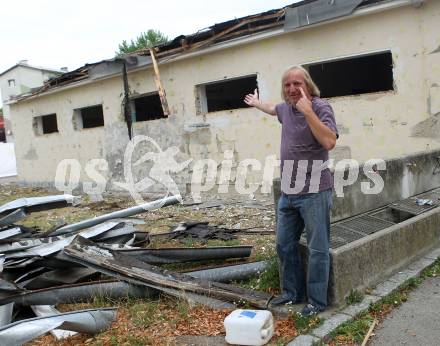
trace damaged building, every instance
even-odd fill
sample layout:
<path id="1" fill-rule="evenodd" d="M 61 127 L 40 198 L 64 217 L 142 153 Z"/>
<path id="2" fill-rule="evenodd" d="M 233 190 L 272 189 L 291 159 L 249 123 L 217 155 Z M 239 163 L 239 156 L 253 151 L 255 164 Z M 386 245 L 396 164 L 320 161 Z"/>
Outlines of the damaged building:
<path id="1" fill-rule="evenodd" d="M 314 1 L 306 0 L 286 7 L 217 24 L 195 34 L 177 37 L 168 43 L 132 55 L 89 64 L 50 80 L 42 87 L 9 101 L 12 125 L 15 136 L 19 181 L 31 184 L 53 184 L 58 164 L 65 159 L 78 159 L 81 167 L 80 181 L 90 180 L 84 170 L 90 160 L 104 158 L 109 168 L 101 172 L 110 184 L 106 188 L 115 188 L 114 183 L 124 181 L 124 154 L 131 137 L 142 135 L 152 137 L 163 151 L 172 146 L 179 148 L 176 161 L 213 159 L 221 165 L 226 153 L 232 153 L 235 165 L 245 159 L 254 158 L 264 163 L 268 156 L 278 155 L 281 134 L 279 121 L 243 104 L 243 97 L 257 88 L 261 98 L 281 102 L 280 79 L 284 70 L 291 65 L 302 65 L 306 67 L 335 111 L 340 137 L 331 154 L 336 160 L 350 158 L 363 162 L 372 158 L 390 159 L 440 148 L 437 117 L 440 113 L 440 39 L 436 30 L 440 15 L 440 2 L 432 0 L 378 0 Z M 257 170 L 248 173 L 248 183 L 261 183 L 263 171 Z M 132 169 L 137 179 L 147 176 L 147 166 L 142 165 Z M 179 178 L 178 185 L 191 182 L 188 168 Z M 147 145 L 137 152 L 137 156 L 156 149 Z"/>

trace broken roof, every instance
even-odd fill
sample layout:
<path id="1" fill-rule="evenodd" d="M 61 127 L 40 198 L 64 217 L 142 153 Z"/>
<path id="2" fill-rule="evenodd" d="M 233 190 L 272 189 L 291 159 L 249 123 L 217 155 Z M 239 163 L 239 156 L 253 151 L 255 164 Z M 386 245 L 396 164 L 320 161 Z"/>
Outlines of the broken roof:
<path id="1" fill-rule="evenodd" d="M 336 2 L 325 0 L 304 0 L 285 7 L 234 19 L 216 24 L 190 35 L 180 35 L 165 43 L 154 46 L 153 50 L 157 59 L 179 56 L 194 52 L 210 46 L 259 33 L 277 29 L 283 29 L 287 31 L 351 14 L 355 10 L 379 3 L 392 2 L 396 0 L 347 0 Z M 22 100 L 61 86 L 85 80 L 89 77 L 91 69 L 99 64 L 120 62 L 121 58 L 132 59 L 131 67 L 138 67 L 136 58 L 149 57 L 151 53 L 150 49 L 145 48 L 118 58 L 111 59 L 85 65 L 73 71 L 68 72 L 49 80 L 41 87 L 34 89 L 28 94 L 19 95 L 14 99 Z"/>

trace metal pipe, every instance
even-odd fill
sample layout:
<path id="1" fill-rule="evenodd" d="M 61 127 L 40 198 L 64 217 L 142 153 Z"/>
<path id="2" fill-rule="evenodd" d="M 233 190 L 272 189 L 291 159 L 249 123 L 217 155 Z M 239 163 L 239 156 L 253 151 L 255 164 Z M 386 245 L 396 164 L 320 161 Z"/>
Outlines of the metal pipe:
<path id="1" fill-rule="evenodd" d="M 244 280 L 257 275 L 263 272 L 268 266 L 268 261 L 258 261 L 260 262 L 255 262 L 235 265 L 216 268 L 193 271 L 185 273 L 186 274 L 200 279 L 219 282 L 228 282 L 240 280 Z"/>
<path id="2" fill-rule="evenodd" d="M 252 246 L 225 246 L 221 247 L 193 248 L 169 248 L 147 249 L 126 249 L 114 250 L 121 254 L 130 256 L 142 261 L 152 264 L 161 264 L 185 262 L 189 261 L 212 260 L 249 257 L 252 250 Z"/>
<path id="3" fill-rule="evenodd" d="M 117 218 L 129 217 L 150 210 L 158 209 L 160 208 L 179 203 L 180 196 L 170 196 L 162 199 L 146 203 L 136 206 L 96 217 L 92 219 L 85 220 L 80 222 L 65 226 L 58 229 L 51 233 L 51 235 L 59 235 L 72 232 L 96 225 L 105 221 Z"/>
<path id="4" fill-rule="evenodd" d="M 1 299 L 2 304 L 9 302 L 14 302 L 17 304 L 26 306 L 31 305 L 51 305 L 75 303 L 89 302 L 96 298 L 106 300 L 118 299 L 123 297 L 142 298 L 151 298 L 157 296 L 157 291 L 144 286 L 136 285 L 121 281 L 112 281 L 91 282 L 53 287 L 30 291 L 25 291 L 19 294 L 12 296 L 8 296 Z"/>

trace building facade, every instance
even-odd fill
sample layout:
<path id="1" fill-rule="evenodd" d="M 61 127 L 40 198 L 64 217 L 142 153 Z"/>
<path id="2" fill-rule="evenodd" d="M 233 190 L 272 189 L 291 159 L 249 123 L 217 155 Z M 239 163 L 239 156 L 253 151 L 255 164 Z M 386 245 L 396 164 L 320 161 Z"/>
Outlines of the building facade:
<path id="1" fill-rule="evenodd" d="M 149 56 L 133 57 L 133 65 L 128 65 L 129 106 L 131 114 L 133 136 L 143 135 L 153 139 L 162 150 L 177 146 L 176 161 L 207 159 L 216 161 L 218 172 L 225 164 L 225 158 L 233 158 L 233 172 L 244 159 L 257 159 L 263 166 L 268 158 L 279 155 L 281 128 L 276 117 L 270 117 L 239 102 L 245 94 L 257 87 L 261 98 L 281 102 L 281 75 L 288 66 L 299 65 L 307 67 L 333 108 L 340 135 L 332 155 L 334 159 L 355 159 L 361 162 L 374 158 L 388 159 L 440 148 L 440 126 L 438 122 L 440 111 L 440 37 L 437 30 L 440 17 L 440 2 L 435 0 L 417 1 L 406 0 L 378 1 L 357 1 L 351 13 L 300 26 L 302 6 L 313 12 L 313 3 L 306 1 L 284 11 L 282 19 L 277 26 L 221 41 L 158 58 L 161 81 L 166 92 L 169 114 L 163 112 L 157 90 L 153 65 Z M 90 181 L 85 167 L 103 158 L 108 164 L 99 171 L 109 183 L 108 188 L 117 188 L 114 183 L 126 181 L 125 158 L 129 138 L 123 97 L 128 91 L 124 86 L 120 61 L 105 61 L 85 68 L 87 76 L 77 73 L 78 77 L 9 103 L 15 136 L 19 180 L 28 183 L 53 184 L 59 163 L 66 159 L 79 160 L 81 181 Z M 260 185 L 264 176 L 263 167 L 254 166 L 247 176 L 247 184 Z M 146 164 L 132 167 L 135 180 L 147 176 L 151 167 Z M 177 177 L 179 185 L 191 182 L 192 164 Z M 150 150 L 145 142 L 134 154 L 139 158 Z"/>
<path id="2" fill-rule="evenodd" d="M 66 71 L 50 69 L 29 65 L 26 60 L 23 60 L 10 68 L 0 73 L 0 91 L 3 105 L 3 109 L 5 124 L 6 141 L 10 143 L 15 141 L 10 121 L 10 109 L 8 103 L 14 96 L 25 94 L 31 92 L 33 88 L 40 87 L 49 79 L 57 76 Z"/>

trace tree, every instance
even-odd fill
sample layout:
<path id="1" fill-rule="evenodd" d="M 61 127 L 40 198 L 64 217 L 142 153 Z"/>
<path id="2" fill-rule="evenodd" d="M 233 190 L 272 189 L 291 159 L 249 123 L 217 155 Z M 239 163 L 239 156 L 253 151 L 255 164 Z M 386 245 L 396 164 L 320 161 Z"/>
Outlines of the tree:
<path id="1" fill-rule="evenodd" d="M 156 45 L 167 42 L 168 41 L 168 37 L 158 30 L 149 29 L 147 32 L 143 32 L 134 40 L 130 40 L 130 44 L 124 39 L 121 44 L 118 45 L 119 50 L 116 53 L 117 56 L 133 52 L 137 50 L 145 48 L 149 48 Z"/>

